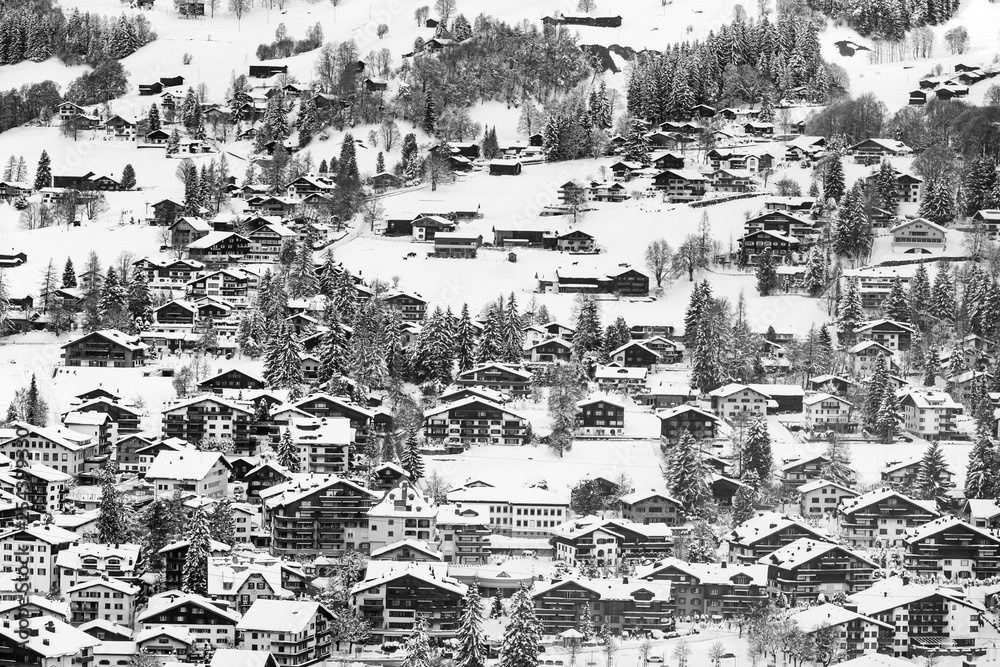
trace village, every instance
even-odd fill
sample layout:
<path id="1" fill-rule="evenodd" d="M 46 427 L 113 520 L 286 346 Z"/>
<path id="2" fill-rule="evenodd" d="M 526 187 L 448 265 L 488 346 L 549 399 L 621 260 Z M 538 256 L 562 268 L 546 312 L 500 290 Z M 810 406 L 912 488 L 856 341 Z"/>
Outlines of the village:
<path id="1" fill-rule="evenodd" d="M 23 106 L 0 97 L 0 475 L 0 648 L 12 663 L 45 667 L 261 667 L 359 665 L 418 667 L 734 666 L 964 667 L 994 663 L 1000 634 L 1000 196 L 996 19 L 986 0 L 965 0 L 928 25 L 952 53 L 918 58 L 890 89 L 873 93 L 832 37 L 883 48 L 883 37 L 814 3 L 666 2 L 620 7 L 585 0 L 560 8 L 447 0 L 400 10 L 391 3 L 101 0 L 93 6 L 21 7 L 27 50 L 41 48 L 31 21 L 53 26 L 51 58 L 11 56 L 0 68 Z M 81 29 L 80 10 L 106 12 L 106 31 L 73 63 L 53 45 Z M 36 104 L 42 68 L 63 83 Z M 887 76 L 872 55 L 872 77 Z M 962 48 L 960 23 L 974 34 Z"/>

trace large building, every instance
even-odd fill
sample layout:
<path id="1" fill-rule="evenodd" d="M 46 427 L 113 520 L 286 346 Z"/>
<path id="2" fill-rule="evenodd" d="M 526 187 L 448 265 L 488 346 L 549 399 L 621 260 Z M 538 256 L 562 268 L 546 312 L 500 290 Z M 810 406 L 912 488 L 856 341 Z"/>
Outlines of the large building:
<path id="1" fill-rule="evenodd" d="M 909 572 L 922 577 L 949 580 L 971 580 L 994 579 L 1000 574 L 1000 538 L 987 529 L 975 527 L 955 517 L 942 517 L 913 528 L 903 541 L 904 549 L 904 565 Z"/>
<path id="2" fill-rule="evenodd" d="M 758 562 L 768 568 L 768 587 L 772 596 L 780 594 L 786 596 L 790 604 L 813 603 L 822 595 L 829 599 L 841 593 L 848 595 L 864 590 L 871 586 L 878 565 L 866 556 L 831 542 L 801 538 L 761 558 Z"/>
<path id="3" fill-rule="evenodd" d="M 526 417 L 521 414 L 496 403 L 477 397 L 472 396 L 430 409 L 424 412 L 423 430 L 425 438 L 429 441 L 464 448 L 477 444 L 486 445 L 491 444 L 518 445 L 525 444 L 529 436 L 529 423 Z"/>
<path id="4" fill-rule="evenodd" d="M 711 618 L 720 617 L 728 619 L 747 613 L 752 608 L 768 599 L 766 567 L 758 564 L 732 565 L 725 563 L 690 563 L 671 557 L 637 569 L 636 580 L 669 581 L 676 616 L 680 618 L 695 615 Z"/>
<path id="5" fill-rule="evenodd" d="M 145 365 L 148 347 L 139 341 L 138 336 L 129 336 L 117 330 L 101 330 L 82 335 L 62 345 L 62 357 L 66 366 L 79 366 L 125 368 Z"/>
<path id="6" fill-rule="evenodd" d="M 373 637 L 384 640 L 401 640 L 411 633 L 419 616 L 427 620 L 427 632 L 432 637 L 453 638 L 461 624 L 462 603 L 468 586 L 446 575 L 445 570 L 432 564 L 398 564 L 389 562 L 389 568 L 374 571 L 371 563 L 365 579 L 350 590 L 351 608 L 369 623 Z"/>
<path id="7" fill-rule="evenodd" d="M 728 559 L 730 563 L 750 564 L 758 562 L 761 558 L 802 538 L 809 538 L 813 540 L 828 540 L 829 536 L 820 529 L 811 527 L 800 521 L 774 512 L 759 512 L 756 516 L 733 529 L 726 538 L 728 545 Z"/>
<path id="8" fill-rule="evenodd" d="M 279 600 L 257 599 L 236 625 L 238 646 L 251 651 L 267 651 L 274 657 L 278 665 L 289 667 L 320 662 L 330 655 L 332 644 L 330 635 L 333 618 L 332 612 L 318 602 L 309 600 Z"/>
<path id="9" fill-rule="evenodd" d="M 492 533 L 511 537 L 546 538 L 567 518 L 569 506 L 567 498 L 553 492 L 537 488 L 509 487 L 491 487 L 485 486 L 455 490 L 447 494 L 448 501 L 476 511 L 488 519 Z"/>
<path id="10" fill-rule="evenodd" d="M 940 516 L 933 501 L 916 500 L 892 489 L 878 489 L 844 501 L 838 509 L 838 519 L 841 536 L 845 544 L 855 547 L 867 548 L 895 546 L 902 545 L 908 531 L 927 523 Z"/>
<path id="11" fill-rule="evenodd" d="M 640 632 L 661 631 L 672 623 L 671 583 L 623 579 L 585 579 L 581 578 L 539 582 L 532 590 L 536 617 L 547 634 L 558 634 L 578 627 L 583 616 L 590 615 L 594 627 L 606 626 L 612 634 L 620 635 L 623 630 L 636 630 Z"/>

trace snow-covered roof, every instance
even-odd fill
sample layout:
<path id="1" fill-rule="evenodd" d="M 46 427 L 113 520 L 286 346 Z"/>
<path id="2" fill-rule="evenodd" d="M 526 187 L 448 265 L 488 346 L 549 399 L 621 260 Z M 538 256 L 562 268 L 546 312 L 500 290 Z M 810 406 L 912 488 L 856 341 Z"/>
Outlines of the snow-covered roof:
<path id="1" fill-rule="evenodd" d="M 143 350 L 148 349 L 146 345 L 136 342 L 138 338 L 114 329 L 106 329 L 84 334 L 60 346 L 64 348 L 77 343 L 86 338 L 94 335 L 102 337 L 109 341 L 133 351 Z"/>
<path id="2" fill-rule="evenodd" d="M 908 530 L 908 534 L 904 539 L 905 544 L 909 544 L 926 539 L 946 530 L 959 527 L 976 534 L 979 538 L 978 543 L 982 544 L 984 539 L 995 546 L 1000 545 L 1000 539 L 988 530 L 976 527 L 958 518 L 951 516 L 943 516 Z"/>
<path id="3" fill-rule="evenodd" d="M 102 578 L 90 579 L 69 587 L 65 592 L 70 594 L 96 587 L 104 587 L 109 588 L 114 591 L 126 595 L 137 595 L 140 589 L 119 579 L 112 577 L 107 578 Z"/>
<path id="4" fill-rule="evenodd" d="M 141 623 L 147 619 L 158 615 L 182 605 L 195 605 L 211 611 L 215 614 L 236 622 L 241 618 L 237 612 L 225 609 L 217 605 L 210 599 L 197 594 L 185 593 L 175 590 L 171 590 L 149 597 L 147 608 L 136 616 L 136 622 Z M 136 641 L 142 641 L 141 637 L 136 637 Z"/>
<path id="5" fill-rule="evenodd" d="M 368 517 L 427 518 L 433 517 L 437 514 L 435 506 L 426 499 L 417 487 L 407 482 L 402 482 L 387 491 L 385 495 L 379 502 L 369 509 L 367 513 Z"/>
<path id="6" fill-rule="evenodd" d="M 448 502 L 505 503 L 516 505 L 549 505 L 568 506 L 568 500 L 563 496 L 551 491 L 537 488 L 513 487 L 477 487 L 455 490 L 448 493 L 447 498 Z"/>
<path id="7" fill-rule="evenodd" d="M 440 588 L 458 595 L 464 596 L 467 591 L 467 586 L 455 579 L 439 573 L 438 569 L 433 568 L 434 564 L 418 563 L 397 563 L 382 561 L 371 561 L 366 574 L 377 572 L 376 576 L 364 580 L 355 585 L 351 590 L 351 594 L 356 595 L 392 582 L 405 576 L 410 576 L 434 587 Z M 387 569 L 379 572 L 379 567 L 373 565 L 380 562 L 390 564 Z M 393 567 L 401 564 L 403 567 Z"/>
<path id="8" fill-rule="evenodd" d="M 916 218 L 911 220 L 907 220 L 901 223 L 896 225 L 890 229 L 890 233 L 894 234 L 898 231 L 918 223 L 945 234 L 949 231 L 944 227 L 924 218 Z"/>
<path id="9" fill-rule="evenodd" d="M 711 412 L 695 405 L 687 404 L 682 404 L 664 410 L 658 411 L 655 416 L 661 420 L 668 419 L 690 412 L 694 412 L 711 421 L 720 421 L 718 416 Z"/>
<path id="10" fill-rule="evenodd" d="M 9 529 L 0 534 L 0 538 L 5 538 L 22 532 L 37 540 L 43 541 L 52 545 L 62 545 L 74 543 L 78 541 L 81 537 L 74 533 L 53 525 L 32 525 L 27 527 Z"/>
<path id="11" fill-rule="evenodd" d="M 827 626 L 837 626 L 856 621 L 879 625 L 887 629 L 894 629 L 893 625 L 867 617 L 855 611 L 831 603 L 827 603 L 798 612 L 792 615 L 789 619 L 803 631 L 808 634 Z"/>
<path id="12" fill-rule="evenodd" d="M 797 490 L 801 494 L 806 493 L 828 487 L 834 487 L 844 492 L 857 496 L 860 493 L 856 491 L 836 482 L 824 479 L 816 479 L 799 486 Z"/>
<path id="13" fill-rule="evenodd" d="M 249 239 L 233 232 L 219 231 L 212 231 L 206 235 L 188 244 L 186 249 L 208 249 L 219 243 L 220 243 L 233 236 L 237 236 L 245 241 Z"/>
<path id="14" fill-rule="evenodd" d="M 217 648 L 214 652 L 209 667 L 266 667 L 268 663 L 272 658 L 271 652 L 264 650 L 250 650 L 243 648 L 238 649 L 224 648 Z"/>
<path id="15" fill-rule="evenodd" d="M 834 400 L 849 406 L 854 407 L 853 403 L 841 397 L 827 393 L 819 392 L 820 393 L 807 394 L 803 400 L 804 405 L 809 405 L 809 406 L 829 400 Z"/>
<path id="16" fill-rule="evenodd" d="M 849 550 L 835 543 L 807 538 L 800 538 L 759 559 L 757 563 L 778 565 L 784 568 L 794 568 L 833 551 L 841 550 L 850 553 L 856 558 L 869 564 L 874 568 L 878 567 L 876 563 L 864 555 Z"/>
<path id="17" fill-rule="evenodd" d="M 867 615 L 876 615 L 889 610 L 919 602 L 929 597 L 937 595 L 943 596 L 950 602 L 983 611 L 984 607 L 980 603 L 969 600 L 964 593 L 953 588 L 939 587 L 932 584 L 922 584 L 906 583 L 901 577 L 895 576 L 880 580 L 875 580 L 870 587 L 849 596 L 850 601 L 857 605 L 858 612 Z"/>
<path id="18" fill-rule="evenodd" d="M 159 453 L 150 465 L 146 473 L 146 480 L 161 479 L 201 481 L 208 475 L 218 462 L 222 461 L 228 469 L 228 464 L 221 453 L 217 451 L 212 452 L 193 450 L 178 451 L 164 450 Z"/>
<path id="19" fill-rule="evenodd" d="M 443 561 L 443 554 L 435 550 L 425 541 L 410 539 L 405 539 L 388 544 L 385 546 L 371 551 L 370 558 L 378 558 L 378 556 L 389 553 L 401 548 L 408 548 L 425 554 L 437 560 Z"/>
<path id="20" fill-rule="evenodd" d="M 639 367 L 623 367 L 611 365 L 606 365 L 598 367 L 595 373 L 595 379 L 599 380 L 628 379 L 636 379 L 640 380 L 645 379 L 648 374 L 648 369 Z"/>
<path id="21" fill-rule="evenodd" d="M 940 516 L 934 500 L 916 500 L 898 491 L 888 488 L 869 491 L 854 498 L 843 502 L 840 508 L 840 512 L 846 515 L 865 509 L 871 506 L 882 502 L 889 498 L 894 498 L 923 509 L 935 516 Z"/>
<path id="22" fill-rule="evenodd" d="M 770 398 L 769 394 L 765 392 L 747 385 L 734 383 L 730 383 L 709 392 L 709 396 L 722 398 L 744 390 L 748 389 L 762 395 L 766 398 Z"/>
<path id="23" fill-rule="evenodd" d="M 673 498 L 664 490 L 662 491 L 651 489 L 647 491 L 645 490 L 635 491 L 621 496 L 619 500 L 624 503 L 628 504 L 632 504 L 652 498 L 663 498 L 678 506 L 682 505 L 679 501 Z"/>
<path id="24" fill-rule="evenodd" d="M 44 615 L 32 618 L 21 618 L 17 624 L 7 624 L 8 627 L 0 627 L 0 634 L 17 645 L 47 659 L 54 659 L 70 657 L 74 658 L 88 648 L 92 648 L 102 643 L 100 640 L 52 616 Z M 29 636 L 25 637 L 19 633 L 30 630 Z"/>

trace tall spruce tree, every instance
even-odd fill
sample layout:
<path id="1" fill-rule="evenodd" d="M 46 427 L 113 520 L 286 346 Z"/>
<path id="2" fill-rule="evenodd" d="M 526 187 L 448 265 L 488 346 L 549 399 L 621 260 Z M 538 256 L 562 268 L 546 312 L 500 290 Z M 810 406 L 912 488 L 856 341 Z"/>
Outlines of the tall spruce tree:
<path id="1" fill-rule="evenodd" d="M 950 491 L 956 486 L 950 480 L 951 474 L 948 468 L 939 441 L 933 441 L 927 448 L 919 464 L 914 490 L 916 497 L 926 500 L 934 500 L 939 510 L 947 508 L 950 503 Z"/>
<path id="2" fill-rule="evenodd" d="M 838 309 L 838 324 L 840 339 L 849 341 L 854 339 L 854 331 L 865 319 L 857 278 L 851 277 L 847 279 L 845 288 L 841 296 Z"/>
<path id="3" fill-rule="evenodd" d="M 831 199 L 838 201 L 845 195 L 845 180 L 843 164 L 839 153 L 834 152 L 827 160 L 823 172 L 823 194 L 826 199 Z"/>
<path id="4" fill-rule="evenodd" d="M 488 654 L 488 645 L 483 628 L 484 615 L 477 582 L 473 582 L 467 589 L 463 602 L 463 607 L 461 621 L 456 638 L 456 648 L 454 658 L 455 667 L 485 667 Z"/>
<path id="5" fill-rule="evenodd" d="M 997 480 L 998 467 L 1000 463 L 995 445 L 988 427 L 977 429 L 976 439 L 968 458 L 966 479 L 964 488 L 965 498 L 970 499 L 994 498 L 1000 485 Z"/>
<path id="6" fill-rule="evenodd" d="M 52 187 L 51 161 L 47 151 L 43 150 L 39 158 L 37 165 L 34 183 L 34 189 L 37 191 L 47 187 Z"/>
<path id="7" fill-rule="evenodd" d="M 524 585 L 512 596 L 509 620 L 504 630 L 500 651 L 499 667 L 537 667 L 538 657 L 541 651 L 540 644 L 544 629 L 536 617 L 533 601 Z"/>
<path id="8" fill-rule="evenodd" d="M 282 432 L 275 452 L 277 463 L 286 468 L 289 472 L 296 473 L 301 472 L 301 459 L 299 449 L 295 444 L 289 427 L 286 427 Z"/>
<path id="9" fill-rule="evenodd" d="M 77 285 L 77 278 L 72 259 L 68 257 L 64 269 L 62 277 L 62 288 L 75 288 Z"/>
<path id="10" fill-rule="evenodd" d="M 107 465 L 100 470 L 99 478 L 102 491 L 97 524 L 98 541 L 103 544 L 121 544 L 130 542 L 132 532 L 129 524 L 128 511 L 125 501 L 117 487 L 117 476 L 113 468 Z"/>
<path id="11" fill-rule="evenodd" d="M 751 423 L 743 446 L 741 450 L 741 470 L 753 472 L 760 481 L 765 482 L 770 479 L 772 468 L 774 464 L 771 445 L 771 441 L 764 416 L 758 415 Z"/>
<path id="12" fill-rule="evenodd" d="M 402 467 L 408 472 L 410 481 L 416 482 L 424 477 L 424 464 L 416 431 L 411 429 L 408 434 L 404 447 L 401 462 Z"/>
<path id="13" fill-rule="evenodd" d="M 955 289 L 947 263 L 940 263 L 932 288 L 930 302 L 930 314 L 944 323 L 954 323 L 956 318 L 956 302 Z"/>
<path id="14" fill-rule="evenodd" d="M 685 429 L 679 441 L 668 449 L 668 486 L 672 497 L 678 500 L 689 517 L 697 516 L 703 508 L 710 495 L 704 464 L 698 443 L 689 431 Z"/>
<path id="15" fill-rule="evenodd" d="M 883 311 L 886 318 L 899 322 L 908 323 L 910 320 L 910 307 L 901 280 L 897 277 L 893 281 L 888 295 L 883 305 Z"/>
<path id="16" fill-rule="evenodd" d="M 194 511 L 188 523 L 188 527 L 185 539 L 188 543 L 187 550 L 181 573 L 181 588 L 183 592 L 206 596 L 208 592 L 208 559 L 211 547 L 211 533 L 209 519 L 204 509 L 199 506 Z"/>

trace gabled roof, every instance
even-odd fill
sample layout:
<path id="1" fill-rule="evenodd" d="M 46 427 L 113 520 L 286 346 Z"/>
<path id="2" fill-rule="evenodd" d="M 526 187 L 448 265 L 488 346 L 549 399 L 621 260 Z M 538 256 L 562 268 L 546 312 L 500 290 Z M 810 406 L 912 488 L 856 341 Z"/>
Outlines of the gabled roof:
<path id="1" fill-rule="evenodd" d="M 352 596 L 392 582 L 406 576 L 411 576 L 432 587 L 439 588 L 457 595 L 465 596 L 468 587 L 456 579 L 445 576 L 434 576 L 433 570 L 420 564 L 412 564 L 406 567 L 392 570 L 374 578 L 360 582 L 351 589 Z"/>
<path id="2" fill-rule="evenodd" d="M 682 505 L 679 501 L 668 495 L 666 491 L 657 491 L 651 489 L 647 491 L 636 491 L 624 495 L 619 498 L 620 502 L 628 504 L 632 504 L 646 500 L 656 498 L 661 498 L 666 500 L 672 504 L 678 507 Z"/>
<path id="3" fill-rule="evenodd" d="M 856 491 L 836 482 L 824 479 L 816 479 L 799 486 L 797 490 L 801 494 L 827 487 L 834 487 L 839 490 L 856 496 L 860 493 Z"/>
<path id="4" fill-rule="evenodd" d="M 925 501 L 913 499 L 900 492 L 887 488 L 873 490 L 843 502 L 839 509 L 840 513 L 847 514 L 863 510 L 892 497 L 919 508 L 935 516 L 941 516 L 933 500 Z"/>
<path id="5" fill-rule="evenodd" d="M 910 544 L 935 536 L 946 530 L 959 527 L 977 535 L 979 538 L 987 540 L 995 545 L 1000 545 L 1000 539 L 988 530 L 976 527 L 958 518 L 949 516 L 943 516 L 909 530 L 903 542 Z"/>
<path id="6" fill-rule="evenodd" d="M 175 451 L 165 450 L 158 453 L 146 473 L 146 479 L 192 480 L 197 481 L 203 480 L 219 461 L 227 468 L 231 467 L 219 451 L 212 452 L 193 450 Z"/>
<path id="7" fill-rule="evenodd" d="M 819 541 L 808 538 L 800 538 L 757 560 L 759 564 L 776 565 L 786 569 L 797 567 L 833 551 L 842 551 L 850 554 L 857 559 L 868 564 L 873 568 L 878 568 L 877 564 L 866 556 L 848 549 L 833 542 Z"/>
<path id="8" fill-rule="evenodd" d="M 668 419 L 690 412 L 693 412 L 705 418 L 717 422 L 721 419 L 713 413 L 691 404 L 683 404 L 670 408 L 656 412 L 656 417 L 661 420 Z"/>
<path id="9" fill-rule="evenodd" d="M 873 347 L 880 349 L 891 356 L 893 352 L 891 349 L 882 344 L 872 340 L 859 342 L 847 350 L 849 354 L 857 354 Z"/>
<path id="10" fill-rule="evenodd" d="M 413 539 L 405 539 L 388 544 L 385 546 L 371 551 L 370 558 L 376 558 L 381 555 L 389 553 L 401 548 L 408 548 L 414 551 L 420 552 L 436 560 L 443 561 L 443 554 L 431 548 L 427 542 Z"/>
<path id="11" fill-rule="evenodd" d="M 247 238 L 234 232 L 217 231 L 213 231 L 187 245 L 187 249 L 208 249 L 234 236 L 246 242 L 250 242 Z"/>
<path id="12" fill-rule="evenodd" d="M 895 626 L 863 615 L 855 611 L 830 603 L 826 603 L 793 614 L 789 619 L 803 631 L 808 634 L 827 626 L 837 626 L 856 621 L 882 626 L 885 629 L 894 630 Z"/>
<path id="13" fill-rule="evenodd" d="M 728 384 L 710 391 L 708 396 L 722 398 L 744 390 L 749 390 L 759 394 L 766 398 L 770 398 L 770 395 L 758 389 L 754 389 L 748 385 L 733 383 Z"/>
<path id="14" fill-rule="evenodd" d="M 241 618 L 237 612 L 224 609 L 216 605 L 208 598 L 195 594 L 188 594 L 173 590 L 149 597 L 148 608 L 136 615 L 136 623 L 141 623 L 145 620 L 185 604 L 193 604 L 235 623 Z M 142 641 L 141 634 L 135 641 Z"/>
<path id="15" fill-rule="evenodd" d="M 915 333 L 915 329 L 911 324 L 883 318 L 864 323 L 854 329 L 854 333 L 859 333 L 887 325 L 900 328 L 911 333 Z"/>
<path id="16" fill-rule="evenodd" d="M 937 224 L 924 218 L 916 218 L 914 219 L 905 221 L 891 228 L 889 233 L 893 233 L 910 226 L 919 223 L 925 225 L 930 228 L 940 232 L 945 235 L 948 230 L 940 225 Z"/>
<path id="17" fill-rule="evenodd" d="M 818 392 L 820 393 L 809 394 L 804 397 L 803 402 L 806 405 L 814 405 L 829 400 L 835 400 L 848 406 L 854 407 L 854 404 L 844 398 L 826 393 Z"/>
<path id="18" fill-rule="evenodd" d="M 314 620 L 317 615 L 331 615 L 329 611 L 318 602 L 310 600 L 278 600 L 257 598 L 236 626 L 237 630 L 250 631 L 301 633 L 308 629 L 310 622 Z"/>
<path id="19" fill-rule="evenodd" d="M 138 337 L 128 335 L 120 331 L 112 329 L 106 329 L 84 334 L 60 346 L 64 348 L 77 343 L 91 336 L 98 336 L 132 351 L 144 350 L 148 347 L 141 343 L 136 343 Z"/>
<path id="20" fill-rule="evenodd" d="M 820 529 L 811 527 L 791 517 L 773 512 L 759 512 L 756 516 L 734 528 L 726 537 L 726 541 L 743 545 L 753 545 L 770 536 L 791 527 L 797 528 L 802 534 L 825 540 L 828 536 Z"/>
<path id="21" fill-rule="evenodd" d="M 475 367 L 459 374 L 459 377 L 475 374 L 490 368 L 496 368 L 521 377 L 526 380 L 531 380 L 532 374 L 528 371 L 498 362 L 488 362 Z"/>

